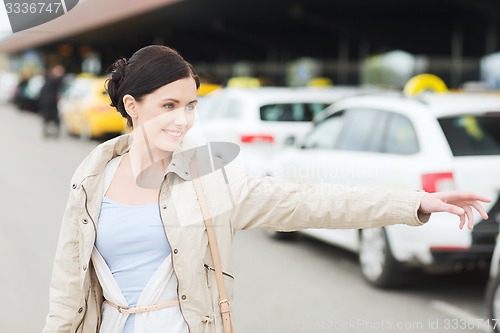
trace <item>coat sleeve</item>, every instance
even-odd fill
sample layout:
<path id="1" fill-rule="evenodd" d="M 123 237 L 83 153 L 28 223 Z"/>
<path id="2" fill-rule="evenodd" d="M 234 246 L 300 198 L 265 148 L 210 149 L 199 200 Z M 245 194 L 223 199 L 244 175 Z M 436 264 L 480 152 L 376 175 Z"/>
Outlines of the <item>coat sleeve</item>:
<path id="1" fill-rule="evenodd" d="M 49 297 L 49 312 L 46 318 L 46 322 L 42 332 L 45 333 L 69 333 L 78 314 L 80 298 L 80 284 L 78 230 L 78 224 L 70 217 L 74 215 L 74 208 L 70 200 L 65 210 L 54 261 Z"/>
<path id="2" fill-rule="evenodd" d="M 301 184 L 282 181 L 271 177 L 257 178 L 247 176 L 244 181 L 245 193 L 232 212 L 233 227 L 235 231 L 252 228 L 261 228 L 279 231 L 291 231 L 308 228 L 355 229 L 385 226 L 395 224 L 405 224 L 413 226 L 418 226 L 428 221 L 430 215 L 419 214 L 418 210 L 422 198 L 425 192 L 411 191 L 405 191 L 383 188 L 373 188 L 362 186 L 355 186 L 351 187 L 337 184 Z"/>

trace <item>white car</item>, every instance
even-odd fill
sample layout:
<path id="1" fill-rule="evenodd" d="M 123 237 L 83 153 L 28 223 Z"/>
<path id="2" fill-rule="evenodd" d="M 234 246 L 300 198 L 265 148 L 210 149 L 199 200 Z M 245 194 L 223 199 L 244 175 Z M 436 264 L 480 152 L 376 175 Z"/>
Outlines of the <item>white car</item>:
<path id="1" fill-rule="evenodd" d="M 474 263 L 483 263 L 487 266 L 491 258 L 499 228 L 500 216 L 500 205 L 498 201 L 500 189 L 500 96 L 443 93 L 427 93 L 414 97 L 406 97 L 401 94 L 391 93 L 347 98 L 326 109 L 313 128 L 299 145 L 287 149 L 276 157 L 267 174 L 295 181 L 319 183 L 323 182 L 345 184 L 355 186 L 380 186 L 398 189 L 424 190 L 430 192 L 454 189 L 479 193 L 492 199 L 492 203 L 485 205 L 490 217 L 486 222 L 476 213 L 473 231 L 458 228 L 458 217 L 443 213 L 433 214 L 429 223 L 419 228 L 397 225 L 378 229 L 348 230 L 326 230 L 308 229 L 301 232 L 359 254 L 362 273 L 368 282 L 378 287 L 388 287 L 399 283 L 406 268 L 455 268 Z"/>
<path id="2" fill-rule="evenodd" d="M 283 145 L 285 138 L 292 136 L 299 138 L 305 134 L 311 128 L 313 118 L 332 103 L 344 97 L 356 94 L 378 91 L 372 88 L 338 87 L 320 87 L 298 88 L 276 87 L 241 88 L 230 87 L 220 89 L 200 99 L 198 109 L 201 122 L 207 141 L 233 142 L 241 146 L 242 156 L 248 171 L 253 174 L 262 175 L 270 156 L 275 153 L 277 148 Z"/>
<path id="3" fill-rule="evenodd" d="M 19 78 L 17 74 L 13 72 L 4 72 L 0 71 L 0 103 L 9 102 L 13 100 L 16 88 L 19 82 Z"/>

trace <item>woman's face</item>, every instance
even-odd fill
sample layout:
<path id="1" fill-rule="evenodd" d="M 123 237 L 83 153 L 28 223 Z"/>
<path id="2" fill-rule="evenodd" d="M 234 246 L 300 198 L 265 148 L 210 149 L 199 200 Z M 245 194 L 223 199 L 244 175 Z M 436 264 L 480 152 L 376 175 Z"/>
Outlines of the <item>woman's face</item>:
<path id="1" fill-rule="evenodd" d="M 142 131 L 142 135 L 149 149 L 159 149 L 163 151 L 172 152 L 178 150 L 183 139 L 188 130 L 192 127 L 194 121 L 197 101 L 197 92 L 195 80 L 190 77 L 172 82 L 159 88 L 150 94 L 143 96 L 143 99 L 135 105 L 136 116 L 133 120 L 134 131 Z"/>

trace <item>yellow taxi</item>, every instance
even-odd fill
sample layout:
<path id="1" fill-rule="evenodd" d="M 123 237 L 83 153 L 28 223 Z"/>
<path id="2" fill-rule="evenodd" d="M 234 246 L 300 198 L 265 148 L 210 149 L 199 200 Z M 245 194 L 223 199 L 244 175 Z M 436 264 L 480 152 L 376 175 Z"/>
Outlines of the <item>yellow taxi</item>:
<path id="1" fill-rule="evenodd" d="M 201 97 L 202 97 L 216 90 L 221 88 L 222 86 L 218 84 L 210 83 L 206 82 L 202 82 L 197 92 L 197 95 Z"/>
<path id="2" fill-rule="evenodd" d="M 83 138 L 98 138 L 107 135 L 118 134 L 128 132 L 126 121 L 114 108 L 110 106 L 110 99 L 105 89 L 106 76 L 95 76 L 87 74 L 79 74 L 71 83 L 64 93 L 59 102 L 59 110 L 63 126 L 69 134 L 77 135 Z"/>

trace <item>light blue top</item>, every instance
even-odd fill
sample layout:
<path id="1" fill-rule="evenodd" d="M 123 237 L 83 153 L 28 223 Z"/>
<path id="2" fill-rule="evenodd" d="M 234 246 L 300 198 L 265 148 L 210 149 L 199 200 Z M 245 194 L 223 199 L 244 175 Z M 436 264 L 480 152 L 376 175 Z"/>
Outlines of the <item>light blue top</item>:
<path id="1" fill-rule="evenodd" d="M 107 264 L 113 276 L 117 282 L 129 306 L 136 306 L 140 294 L 163 261 L 167 258 L 171 250 L 165 234 L 157 202 L 149 204 L 132 206 L 123 204 L 104 197 L 102 201 L 95 246 Z M 132 313 L 128 318 L 123 332 L 132 333 L 134 326 L 134 317 Z M 114 174 L 116 167 L 108 170 Z"/>

